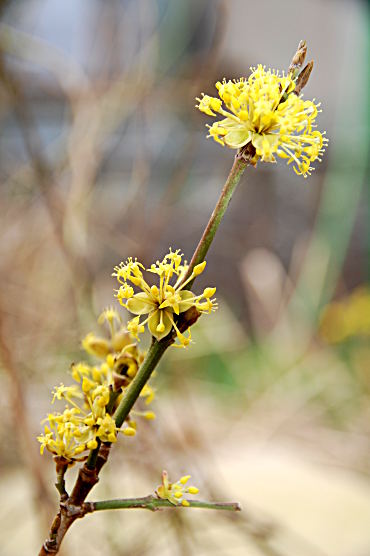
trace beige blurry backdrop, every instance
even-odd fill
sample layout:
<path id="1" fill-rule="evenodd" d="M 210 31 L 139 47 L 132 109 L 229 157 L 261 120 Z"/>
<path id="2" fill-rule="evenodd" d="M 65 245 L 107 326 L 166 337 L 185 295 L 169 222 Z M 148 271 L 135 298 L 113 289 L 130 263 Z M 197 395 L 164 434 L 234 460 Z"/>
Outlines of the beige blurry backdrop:
<path id="1" fill-rule="evenodd" d="M 236 517 L 197 511 L 165 512 L 101 512 L 76 524 L 66 539 L 62 555 L 178 555 L 367 556 L 370 552 L 370 459 L 369 438 L 370 347 L 366 333 L 357 334 L 356 319 L 364 318 L 364 303 L 353 317 L 353 331 L 338 340 L 336 333 L 347 317 L 329 322 L 335 344 L 324 341 L 319 325 L 323 307 L 334 298 L 345 300 L 369 279 L 366 193 L 365 189 L 368 145 L 368 3 L 358 0 L 259 0 L 111 0 L 32 0 L 1 2 L 0 49 L 0 401 L 0 553 L 4 556 L 36 553 L 57 504 L 51 456 L 38 454 L 37 436 L 55 384 L 67 383 L 69 364 L 82 358 L 79 339 L 91 330 L 97 330 L 96 317 L 105 306 L 113 303 L 112 266 L 133 255 L 147 263 L 162 257 L 170 246 L 181 249 L 190 258 L 231 165 L 233 153 L 206 139 L 206 117 L 194 110 L 195 99 L 202 91 L 213 95 L 216 80 L 246 75 L 250 66 L 259 63 L 285 69 L 300 39 L 306 38 L 315 66 L 304 96 L 323 101 L 318 129 L 326 129 L 331 142 L 324 159 L 309 179 L 300 178 L 282 163 L 247 170 L 209 254 L 207 272 L 198 285 L 216 284 L 220 311 L 202 320 L 194 330 L 194 346 L 168 353 L 155 380 L 157 421 L 141 425 L 137 437 L 122 439 L 92 498 L 145 495 L 158 485 L 163 468 L 174 478 L 190 472 L 204 499 L 240 500 L 244 511 Z"/>

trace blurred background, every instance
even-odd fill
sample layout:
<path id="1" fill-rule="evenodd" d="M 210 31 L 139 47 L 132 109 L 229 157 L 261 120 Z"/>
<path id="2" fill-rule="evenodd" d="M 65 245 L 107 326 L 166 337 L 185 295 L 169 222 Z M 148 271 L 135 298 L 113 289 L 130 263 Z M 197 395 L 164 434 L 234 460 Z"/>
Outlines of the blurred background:
<path id="1" fill-rule="evenodd" d="M 154 381 L 156 421 L 141 425 L 137 437 L 122 439 L 91 498 L 145 496 L 159 484 L 162 468 L 175 480 L 186 472 L 200 489 L 200 499 L 240 501 L 244 511 L 234 516 L 197 510 L 169 512 L 103 512 L 78 522 L 66 537 L 62 554 L 165 555 L 370 556 L 370 314 L 368 201 L 369 99 L 369 3 L 357 0 L 284 0 L 280 2 L 243 0 L 2 0 L 0 28 L 0 468 L 0 542 L 2 555 L 36 554 L 57 506 L 52 456 L 40 456 L 36 437 L 49 407 L 52 386 L 67 381 L 70 363 L 81 359 L 80 338 L 97 329 L 96 317 L 113 299 L 112 267 L 129 256 L 136 256 L 147 265 L 166 254 L 169 246 L 182 249 L 189 260 L 231 167 L 234 153 L 205 138 L 208 118 L 193 108 L 201 91 L 213 95 L 216 80 L 247 75 L 251 64 L 286 69 L 300 39 L 308 41 L 308 60 L 314 58 L 315 68 L 303 96 L 322 101 L 318 130 L 326 129 L 330 142 L 321 164 L 306 181 L 281 162 L 247 169 L 209 253 L 207 271 L 196 286 L 216 285 L 219 310 L 193 328 L 194 343 L 188 350 L 169 350 Z"/>

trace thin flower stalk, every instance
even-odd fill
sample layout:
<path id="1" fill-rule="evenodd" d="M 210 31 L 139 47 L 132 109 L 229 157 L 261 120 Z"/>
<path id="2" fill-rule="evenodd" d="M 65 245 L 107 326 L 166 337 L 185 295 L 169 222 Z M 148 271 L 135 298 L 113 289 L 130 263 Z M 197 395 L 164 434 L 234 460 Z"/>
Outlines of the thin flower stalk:
<path id="1" fill-rule="evenodd" d="M 83 506 L 83 511 L 85 514 L 104 510 L 129 509 L 144 509 L 152 511 L 156 511 L 164 509 L 185 508 L 187 507 L 194 508 L 228 511 L 237 512 L 242 510 L 239 504 L 235 502 L 212 502 L 193 500 L 187 500 L 188 504 L 182 504 L 174 506 L 169 500 L 157 498 L 155 495 L 148 495 L 148 496 L 136 498 L 116 499 L 93 502 L 86 502 Z"/>

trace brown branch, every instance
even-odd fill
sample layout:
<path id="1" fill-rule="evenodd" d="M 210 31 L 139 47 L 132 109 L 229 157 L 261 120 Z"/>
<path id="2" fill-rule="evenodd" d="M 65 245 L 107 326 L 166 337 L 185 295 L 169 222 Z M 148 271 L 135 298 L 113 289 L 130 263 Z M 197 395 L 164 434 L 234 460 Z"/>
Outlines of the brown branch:
<path id="1" fill-rule="evenodd" d="M 88 494 L 99 480 L 99 474 L 102 468 L 107 461 L 109 456 L 110 448 L 109 444 L 102 443 L 98 455 L 96 465 L 94 469 L 88 469 L 86 462 L 80 470 L 75 484 L 71 494 L 66 500 L 61 501 L 60 505 L 60 509 L 54 520 L 50 530 L 49 537 L 44 543 L 39 553 L 39 556 L 45 556 L 58 553 L 61 544 L 65 535 L 75 520 L 81 517 L 81 508 Z"/>

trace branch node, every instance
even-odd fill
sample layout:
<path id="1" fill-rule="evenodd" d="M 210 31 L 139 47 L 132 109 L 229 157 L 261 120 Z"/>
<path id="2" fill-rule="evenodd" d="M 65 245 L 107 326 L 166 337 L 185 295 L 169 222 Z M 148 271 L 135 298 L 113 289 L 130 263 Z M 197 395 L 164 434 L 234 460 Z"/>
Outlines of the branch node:
<path id="1" fill-rule="evenodd" d="M 253 143 L 248 143 L 248 144 L 238 150 L 235 156 L 235 160 L 240 160 L 246 163 L 247 164 L 251 164 L 256 165 L 252 163 L 252 161 L 256 153 L 255 147 L 251 144 Z"/>
<path id="2" fill-rule="evenodd" d="M 80 517 L 82 517 L 87 514 L 95 511 L 95 506 L 94 502 L 84 502 L 81 508 L 82 513 L 83 511 L 83 516 Z"/>
<path id="3" fill-rule="evenodd" d="M 58 550 L 58 547 L 56 543 L 56 540 L 50 541 L 52 540 L 46 540 L 43 545 L 43 549 L 46 554 L 57 554 Z"/>
<path id="4" fill-rule="evenodd" d="M 94 469 L 89 469 L 85 464 L 80 470 L 80 475 L 82 480 L 86 483 L 88 483 L 94 485 L 99 479 L 97 476 L 96 470 Z"/>
<path id="5" fill-rule="evenodd" d="M 67 502 L 61 502 L 60 505 L 61 511 L 65 516 L 69 518 L 73 517 L 74 518 L 79 518 L 84 516 L 86 512 L 84 510 L 84 505 L 80 506 L 78 505 L 74 505 Z"/>

